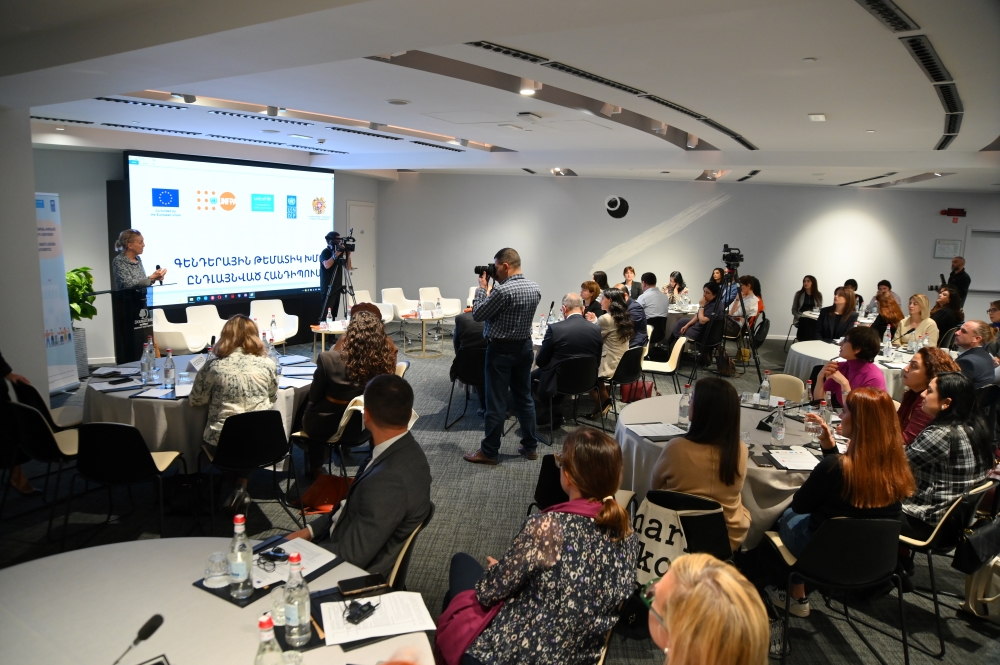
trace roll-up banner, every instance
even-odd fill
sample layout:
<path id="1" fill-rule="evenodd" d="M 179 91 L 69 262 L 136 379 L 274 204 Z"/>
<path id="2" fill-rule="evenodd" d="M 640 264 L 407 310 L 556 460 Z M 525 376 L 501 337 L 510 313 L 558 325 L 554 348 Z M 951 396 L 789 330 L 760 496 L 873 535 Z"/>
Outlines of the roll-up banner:
<path id="1" fill-rule="evenodd" d="M 43 311 L 50 395 L 79 386 L 75 354 L 74 338 L 68 296 L 61 229 L 59 194 L 36 193 L 36 213 L 38 246 L 41 274 Z"/>

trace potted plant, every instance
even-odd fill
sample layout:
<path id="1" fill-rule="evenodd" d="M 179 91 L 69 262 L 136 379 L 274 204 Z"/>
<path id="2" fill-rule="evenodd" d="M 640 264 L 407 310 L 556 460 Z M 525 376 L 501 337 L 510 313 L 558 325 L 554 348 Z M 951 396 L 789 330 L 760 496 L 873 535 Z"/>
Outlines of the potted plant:
<path id="1" fill-rule="evenodd" d="M 97 299 L 95 295 L 86 295 L 93 292 L 93 278 L 90 267 L 78 267 L 66 273 L 67 290 L 71 317 L 73 321 L 79 321 L 83 319 L 91 319 L 97 314 L 97 310 L 92 303 Z M 83 378 L 89 375 L 88 358 L 85 329 L 74 326 L 74 341 L 77 366 L 79 378 Z"/>

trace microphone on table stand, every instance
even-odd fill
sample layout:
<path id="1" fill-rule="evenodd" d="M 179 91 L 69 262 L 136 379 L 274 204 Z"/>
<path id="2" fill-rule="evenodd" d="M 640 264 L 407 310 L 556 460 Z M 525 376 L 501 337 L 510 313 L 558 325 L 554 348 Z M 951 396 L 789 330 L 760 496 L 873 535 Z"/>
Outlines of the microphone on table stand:
<path id="1" fill-rule="evenodd" d="M 164 622 L 162 615 L 156 614 L 151 617 L 139 630 L 136 638 L 130 646 L 126 650 L 112 665 L 117 665 L 130 650 L 141 642 L 152 636 Z"/>
<path id="2" fill-rule="evenodd" d="M 911 333 L 915 332 L 916 328 L 915 327 L 911 327 L 910 329 L 905 332 L 902 333 L 893 339 L 892 341 L 898 341 L 902 337 L 910 334 Z"/>
<path id="3" fill-rule="evenodd" d="M 550 304 L 550 309 L 548 312 L 546 319 L 546 327 L 551 322 L 552 314 L 554 307 L 555 301 L 553 300 Z"/>
<path id="4" fill-rule="evenodd" d="M 158 263 L 156 266 L 156 269 L 157 271 L 161 269 L 161 267 Z M 158 280 L 160 285 L 162 286 L 163 284 L 163 280 L 162 278 Z"/>

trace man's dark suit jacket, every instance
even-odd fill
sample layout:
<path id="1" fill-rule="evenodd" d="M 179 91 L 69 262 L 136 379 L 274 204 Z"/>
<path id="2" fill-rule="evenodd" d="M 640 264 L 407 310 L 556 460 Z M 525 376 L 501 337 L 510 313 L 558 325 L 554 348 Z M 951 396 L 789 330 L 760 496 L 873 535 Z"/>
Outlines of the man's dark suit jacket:
<path id="1" fill-rule="evenodd" d="M 405 541 L 427 516 L 430 510 L 430 487 L 432 479 L 425 453 L 409 431 L 377 457 L 350 486 L 342 515 L 331 535 L 332 514 L 326 514 L 311 524 L 314 540 L 349 562 L 372 573 L 382 573 L 388 577 Z"/>
<path id="2" fill-rule="evenodd" d="M 582 357 L 601 357 L 603 343 L 599 326 L 588 321 L 582 315 L 572 315 L 563 321 L 550 324 L 547 329 L 540 350 L 536 359 L 536 365 L 540 369 L 537 393 L 540 399 L 547 400 L 556 393 L 556 369 L 560 363 L 568 359 Z"/>
<path id="3" fill-rule="evenodd" d="M 647 320 L 644 308 L 639 304 L 637 300 L 630 298 L 627 305 L 629 314 L 634 326 L 634 332 L 629 344 L 630 348 L 638 346 L 645 346 L 648 340 L 647 327 Z"/>
<path id="4" fill-rule="evenodd" d="M 641 282 L 637 280 L 633 280 L 632 287 L 626 287 L 629 291 L 630 300 L 636 300 L 642 292 L 641 286 Z"/>
<path id="5" fill-rule="evenodd" d="M 962 372 L 972 380 L 977 389 L 994 383 L 995 376 L 992 358 L 986 349 L 981 346 L 972 348 L 960 354 L 956 361 L 960 367 Z"/>
<path id="6" fill-rule="evenodd" d="M 457 378 L 460 351 L 464 349 L 486 349 L 487 341 L 483 335 L 484 329 L 484 322 L 475 321 L 471 312 L 459 314 L 455 319 L 455 328 L 453 338 L 453 342 L 456 355 L 450 370 L 450 378 L 453 382 Z"/>

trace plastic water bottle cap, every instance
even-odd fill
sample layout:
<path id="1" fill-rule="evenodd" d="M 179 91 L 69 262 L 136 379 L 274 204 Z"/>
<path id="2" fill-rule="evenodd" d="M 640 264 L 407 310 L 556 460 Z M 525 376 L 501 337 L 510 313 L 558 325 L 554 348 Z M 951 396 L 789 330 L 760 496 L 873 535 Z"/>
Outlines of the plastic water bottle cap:
<path id="1" fill-rule="evenodd" d="M 293 564 L 297 564 L 301 562 L 301 554 L 296 552 L 292 552 L 289 557 L 289 563 Z"/>
<path id="2" fill-rule="evenodd" d="M 259 620 L 258 626 L 260 630 L 273 630 L 274 626 L 273 621 L 271 615 L 266 614 L 261 616 Z"/>
<path id="3" fill-rule="evenodd" d="M 821 401 L 821 406 L 826 406 L 827 404 L 828 403 L 824 400 Z"/>
<path id="4" fill-rule="evenodd" d="M 234 516 L 234 524 L 245 524 L 246 519 L 244 514 L 238 514 Z"/>

